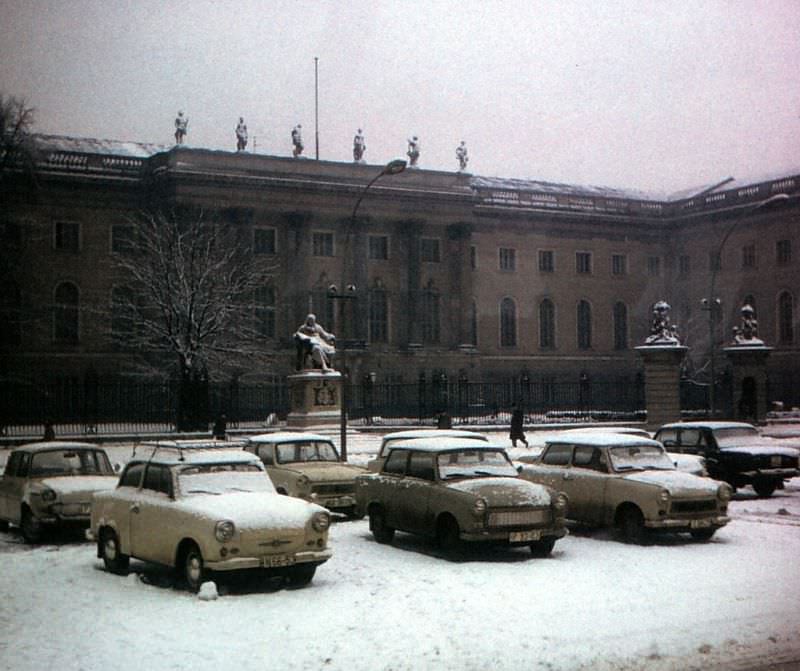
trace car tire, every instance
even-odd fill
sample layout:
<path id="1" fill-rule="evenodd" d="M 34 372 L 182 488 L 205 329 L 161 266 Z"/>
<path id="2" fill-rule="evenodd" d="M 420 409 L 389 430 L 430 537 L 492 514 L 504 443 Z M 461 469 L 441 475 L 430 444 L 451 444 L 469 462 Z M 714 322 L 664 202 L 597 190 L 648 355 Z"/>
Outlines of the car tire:
<path id="1" fill-rule="evenodd" d="M 456 555 L 461 548 L 460 531 L 457 521 L 451 515 L 446 515 L 439 519 L 437 526 L 437 532 L 436 536 L 438 545 L 443 552 L 448 555 Z"/>
<path id="2" fill-rule="evenodd" d="M 531 551 L 534 557 L 540 558 L 549 557 L 554 548 L 556 540 L 555 538 L 548 538 L 531 543 L 530 546 Z"/>
<path id="3" fill-rule="evenodd" d="M 182 559 L 180 563 L 181 576 L 188 590 L 193 593 L 198 593 L 206 577 L 206 572 L 202 555 L 196 544 L 190 543 L 186 548 L 182 554 Z"/>
<path id="4" fill-rule="evenodd" d="M 771 496 L 777 487 L 777 483 L 775 481 L 767 480 L 754 481 L 752 486 L 756 493 L 761 498 L 767 498 Z"/>
<path id="5" fill-rule="evenodd" d="M 40 543 L 44 534 L 42 526 L 40 522 L 33 514 L 29 508 L 23 507 L 21 515 L 20 530 L 26 543 L 31 544 Z"/>
<path id="6" fill-rule="evenodd" d="M 0 531 L 7 531 L 9 527 L 9 525 L 8 521 L 4 520 L 0 520 Z"/>
<path id="7" fill-rule="evenodd" d="M 644 519 L 643 515 L 639 509 L 633 506 L 628 506 L 619 513 L 618 530 L 623 540 L 628 543 L 635 544 L 644 544 L 647 539 L 647 531 L 644 525 Z"/>
<path id="8" fill-rule="evenodd" d="M 106 570 L 112 573 L 120 575 L 126 575 L 128 571 L 130 557 L 120 552 L 119 540 L 116 532 L 110 529 L 105 529 L 101 532 L 100 539 L 100 548 L 101 554 Z"/>
<path id="9" fill-rule="evenodd" d="M 376 506 L 371 509 L 369 513 L 369 525 L 375 541 L 381 544 L 390 544 L 394 538 L 395 530 L 386 525 L 385 514 L 382 508 Z"/>
<path id="10" fill-rule="evenodd" d="M 711 539 L 717 530 L 712 528 L 713 529 L 701 529 L 691 530 L 690 533 L 693 539 L 701 541 L 707 541 Z"/>
<path id="11" fill-rule="evenodd" d="M 289 569 L 288 576 L 290 586 L 295 587 L 303 587 L 309 585 L 312 581 L 318 565 L 311 563 L 305 563 L 303 564 L 295 565 Z"/>

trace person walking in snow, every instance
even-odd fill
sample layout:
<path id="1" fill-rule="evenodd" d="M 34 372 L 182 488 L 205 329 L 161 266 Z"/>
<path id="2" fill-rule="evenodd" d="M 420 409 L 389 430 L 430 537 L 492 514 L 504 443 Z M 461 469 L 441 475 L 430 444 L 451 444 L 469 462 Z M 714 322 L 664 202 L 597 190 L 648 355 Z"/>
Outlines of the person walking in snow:
<path id="1" fill-rule="evenodd" d="M 515 404 L 512 412 L 510 428 L 510 439 L 512 443 L 512 447 L 516 447 L 517 440 L 518 440 L 524 443 L 526 447 L 530 447 L 524 433 L 523 428 L 524 418 L 522 410 L 519 406 Z"/>

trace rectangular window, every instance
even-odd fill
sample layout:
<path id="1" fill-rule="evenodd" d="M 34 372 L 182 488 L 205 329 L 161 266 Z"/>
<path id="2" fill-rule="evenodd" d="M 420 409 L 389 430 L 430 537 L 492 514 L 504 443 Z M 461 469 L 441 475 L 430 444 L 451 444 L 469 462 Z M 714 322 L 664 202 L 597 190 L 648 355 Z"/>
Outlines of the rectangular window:
<path id="1" fill-rule="evenodd" d="M 679 277 L 687 277 L 690 273 L 691 264 L 690 263 L 690 257 L 687 255 L 681 255 L 679 258 Z"/>
<path id="2" fill-rule="evenodd" d="M 786 239 L 777 241 L 776 246 L 776 256 L 777 264 L 783 266 L 789 265 L 792 260 L 792 251 L 791 240 Z"/>
<path id="3" fill-rule="evenodd" d="M 254 254 L 267 255 L 274 255 L 276 252 L 276 230 L 273 228 L 255 228 L 253 231 L 253 250 Z"/>
<path id="4" fill-rule="evenodd" d="M 312 236 L 313 256 L 328 257 L 334 256 L 334 238 L 333 233 L 327 232 L 313 232 Z"/>
<path id="5" fill-rule="evenodd" d="M 511 248 L 499 248 L 499 269 L 505 271 L 515 271 L 515 249 Z"/>
<path id="6" fill-rule="evenodd" d="M 647 274 L 653 277 L 657 277 L 661 275 L 661 261 L 660 257 L 656 256 L 648 256 L 647 259 Z"/>
<path id="7" fill-rule="evenodd" d="M 276 330 L 275 325 L 276 299 L 275 287 L 265 286 L 256 288 L 254 295 L 254 307 L 255 329 L 259 336 L 265 338 L 274 338 Z"/>
<path id="8" fill-rule="evenodd" d="M 112 252 L 120 254 L 128 253 L 133 250 L 135 238 L 135 230 L 134 226 L 128 225 L 112 225 L 111 230 L 111 248 Z"/>
<path id="9" fill-rule="evenodd" d="M 742 247 L 742 269 L 751 269 L 756 268 L 756 249 L 755 244 L 750 244 Z"/>
<path id="10" fill-rule="evenodd" d="M 369 291 L 369 339 L 371 343 L 384 343 L 388 342 L 388 300 L 386 291 L 382 289 L 374 289 Z"/>
<path id="11" fill-rule="evenodd" d="M 80 229 L 79 224 L 70 222 L 55 222 L 53 233 L 53 241 L 54 249 L 59 250 L 73 252 L 78 252 L 80 247 Z"/>
<path id="12" fill-rule="evenodd" d="M 554 251 L 550 250 L 539 250 L 538 255 L 538 266 L 540 272 L 554 272 Z"/>
<path id="13" fill-rule="evenodd" d="M 371 235 L 369 238 L 369 259 L 376 260 L 388 260 L 388 245 L 389 241 L 387 236 L 377 236 Z"/>
<path id="14" fill-rule="evenodd" d="M 440 262 L 440 248 L 438 239 L 422 238 L 421 241 L 421 260 L 424 262 L 433 262 L 437 263 Z"/>
<path id="15" fill-rule="evenodd" d="M 618 276 L 622 276 L 627 274 L 627 259 L 626 255 L 620 254 L 612 254 L 612 275 Z"/>
<path id="16" fill-rule="evenodd" d="M 591 252 L 576 252 L 576 272 L 580 274 L 590 274 L 592 271 L 592 256 Z"/>

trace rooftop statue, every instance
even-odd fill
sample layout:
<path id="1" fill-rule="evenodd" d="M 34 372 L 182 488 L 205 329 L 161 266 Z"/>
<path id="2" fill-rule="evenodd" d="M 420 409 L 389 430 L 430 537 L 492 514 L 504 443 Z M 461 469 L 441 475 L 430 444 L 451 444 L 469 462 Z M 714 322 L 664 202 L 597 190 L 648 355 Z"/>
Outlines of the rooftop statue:
<path id="1" fill-rule="evenodd" d="M 175 123 L 175 140 L 178 145 L 182 144 L 188 131 L 188 117 L 184 117 L 182 111 L 179 111 L 174 123 Z"/>
<path id="2" fill-rule="evenodd" d="M 246 150 L 248 139 L 248 134 L 247 127 L 244 121 L 243 117 L 239 117 L 239 122 L 236 127 L 235 132 L 237 144 L 237 151 L 241 152 Z"/>
<path id="3" fill-rule="evenodd" d="M 304 146 L 302 136 L 302 127 L 300 123 L 291 131 L 291 135 L 293 147 L 293 156 L 296 158 L 300 156 L 304 150 Z"/>
<path id="4" fill-rule="evenodd" d="M 644 342 L 648 345 L 680 345 L 677 331 L 677 326 L 670 324 L 669 312 L 671 308 L 665 301 L 658 301 L 653 307 L 653 313 L 650 334 Z"/>
<path id="5" fill-rule="evenodd" d="M 417 136 L 413 136 L 412 138 L 408 140 L 408 146 L 407 155 L 409 158 L 409 167 L 417 167 L 417 163 L 419 158 L 420 152 L 419 142 Z"/>
<path id="6" fill-rule="evenodd" d="M 299 326 L 294 335 L 294 339 L 297 350 L 296 370 L 307 370 L 320 369 L 324 372 L 332 371 L 331 359 L 335 352 L 335 335 L 326 331 L 321 325 L 316 322 L 315 314 L 309 314 L 303 324 Z"/>
<path id="7" fill-rule="evenodd" d="M 466 146 L 464 141 L 462 140 L 456 150 L 456 156 L 459 163 L 459 171 L 463 171 L 466 170 L 469 159 Z"/>
<path id="8" fill-rule="evenodd" d="M 354 138 L 353 145 L 353 152 L 354 162 L 359 163 L 363 162 L 363 155 L 366 149 L 365 141 L 364 137 L 362 133 L 362 129 L 359 128 Z"/>
<path id="9" fill-rule="evenodd" d="M 741 319 L 741 325 L 733 327 L 733 340 L 735 345 L 748 345 L 763 346 L 764 342 L 758 336 L 758 323 L 755 317 L 755 310 L 751 305 L 746 304 L 740 309 Z"/>

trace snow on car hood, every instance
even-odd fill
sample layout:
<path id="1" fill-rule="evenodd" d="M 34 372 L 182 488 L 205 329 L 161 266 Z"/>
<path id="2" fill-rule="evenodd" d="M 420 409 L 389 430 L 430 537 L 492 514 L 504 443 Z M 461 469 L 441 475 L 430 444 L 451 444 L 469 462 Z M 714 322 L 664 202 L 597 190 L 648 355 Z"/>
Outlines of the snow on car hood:
<path id="1" fill-rule="evenodd" d="M 317 482 L 340 481 L 352 480 L 356 476 L 367 472 L 361 467 L 334 462 L 304 462 L 302 463 L 286 464 L 283 468 L 304 474 L 312 481 Z"/>
<path id="2" fill-rule="evenodd" d="M 489 506 L 520 505 L 547 506 L 551 502 L 549 493 L 544 486 L 530 482 L 526 480 L 508 477 L 483 477 L 485 478 L 469 479 L 446 483 L 449 488 L 470 493 L 485 498 Z"/>
<path id="3" fill-rule="evenodd" d="M 118 482 L 118 476 L 108 476 L 86 475 L 84 476 L 67 476 L 46 478 L 39 481 L 43 486 L 51 489 L 61 494 L 67 495 L 83 493 L 90 493 L 105 490 L 114 489 Z"/>
<path id="4" fill-rule="evenodd" d="M 647 471 L 627 473 L 622 476 L 626 480 L 656 485 L 666 488 L 672 494 L 689 494 L 716 495 L 720 483 L 682 471 L 668 471 L 650 470 Z"/>
<path id="5" fill-rule="evenodd" d="M 202 494 L 185 497 L 179 501 L 177 507 L 191 515 L 217 520 L 232 520 L 239 529 L 281 529 L 303 527 L 315 512 L 325 512 L 323 507 L 296 498 L 265 492 L 228 492 L 219 495 Z"/>
<path id="6" fill-rule="evenodd" d="M 794 448 L 778 445 L 771 443 L 759 443 L 730 447 L 721 447 L 720 450 L 726 453 L 735 453 L 766 456 L 777 455 L 795 457 L 800 456 L 800 451 Z"/>

